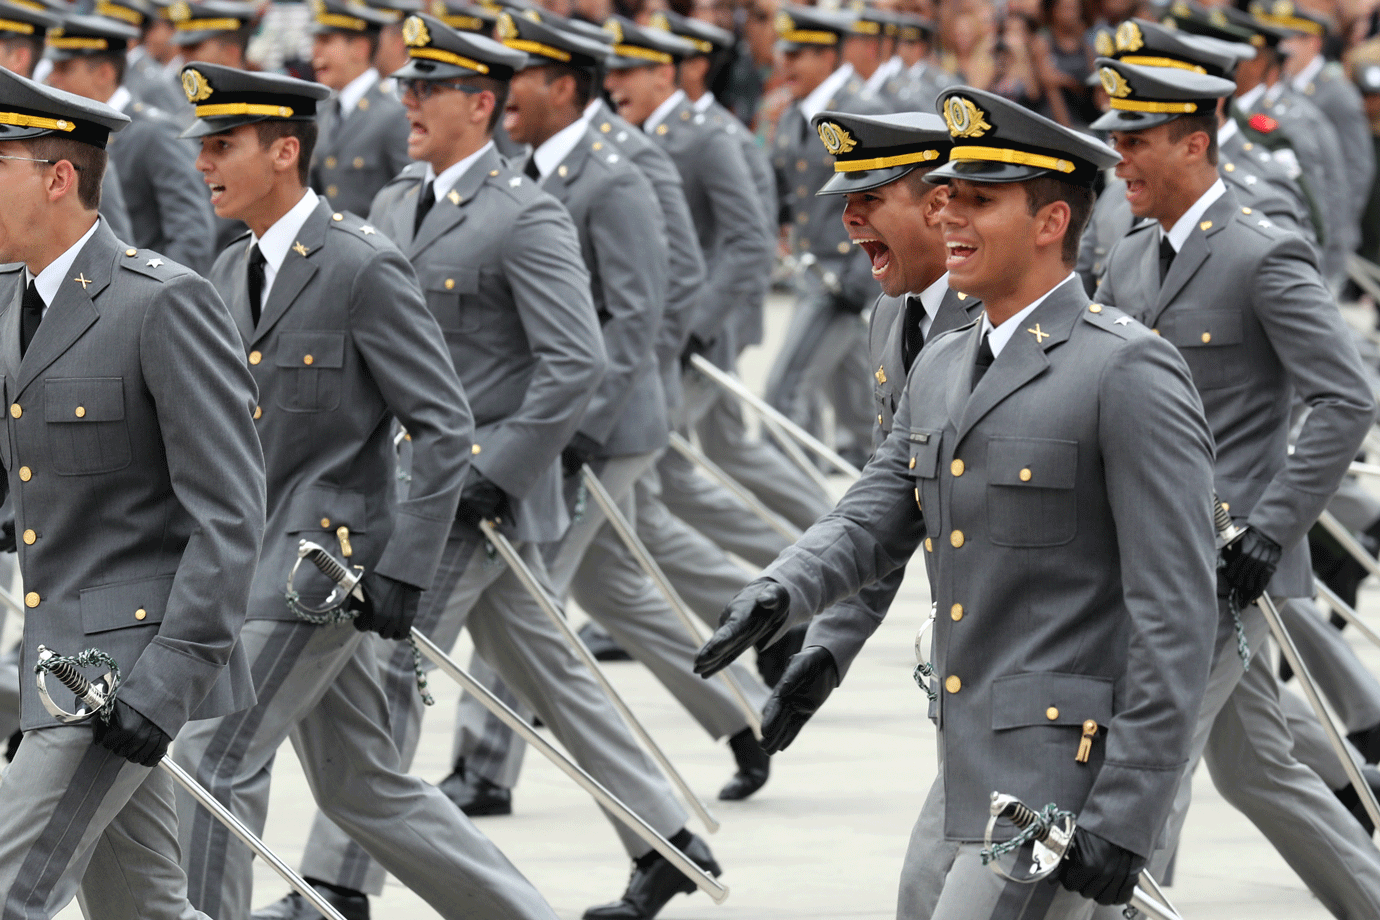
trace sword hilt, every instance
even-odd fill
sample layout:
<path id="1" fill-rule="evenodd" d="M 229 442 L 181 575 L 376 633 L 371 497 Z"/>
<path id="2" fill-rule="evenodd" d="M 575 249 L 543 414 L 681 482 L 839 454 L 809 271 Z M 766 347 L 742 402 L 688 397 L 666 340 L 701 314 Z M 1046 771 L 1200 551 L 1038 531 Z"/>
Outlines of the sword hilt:
<path id="1" fill-rule="evenodd" d="M 1223 549 L 1234 544 L 1244 536 L 1245 529 L 1235 524 L 1230 515 L 1228 508 L 1214 493 L 1214 522 L 1219 550 Z"/>
<path id="2" fill-rule="evenodd" d="M 119 679 L 113 661 L 97 650 L 89 650 L 77 659 L 82 664 L 108 663 L 111 667 L 101 682 L 94 682 L 84 676 L 72 660 L 64 658 L 45 646 L 38 645 L 37 684 L 41 702 L 51 715 L 66 723 L 80 722 L 102 711 L 112 700 Z M 57 705 L 47 690 L 45 678 L 50 673 L 86 707 L 75 712 L 68 712 Z"/>
<path id="3" fill-rule="evenodd" d="M 994 793 L 992 807 L 995 817 L 1006 820 L 1021 830 L 1036 826 L 1033 839 L 1043 842 L 1049 837 L 1051 825 L 1042 818 L 1039 813 L 1032 809 L 1016 798 L 1008 796 L 999 796 Z"/>
<path id="4" fill-rule="evenodd" d="M 344 565 L 333 558 L 327 550 L 316 544 L 303 540 L 298 553 L 318 568 L 326 578 L 343 588 L 354 588 L 353 582 L 357 580 Z"/>

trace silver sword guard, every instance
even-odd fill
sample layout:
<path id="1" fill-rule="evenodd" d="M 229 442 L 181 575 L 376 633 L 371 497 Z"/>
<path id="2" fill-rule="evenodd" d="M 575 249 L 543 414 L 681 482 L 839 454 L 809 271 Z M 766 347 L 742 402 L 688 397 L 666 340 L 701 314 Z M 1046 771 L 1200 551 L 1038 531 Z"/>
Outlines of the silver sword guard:
<path id="1" fill-rule="evenodd" d="M 49 668 L 37 670 L 36 680 L 41 702 L 50 715 L 65 724 L 76 724 L 92 718 L 103 708 L 118 686 L 118 680 L 113 671 L 108 671 L 95 682 L 88 679 L 74 666 L 67 662 L 61 662 Z M 53 700 L 46 685 L 46 676 L 50 673 L 74 694 L 83 706 L 75 712 L 66 711 Z M 59 656 L 43 645 L 39 645 L 37 651 L 39 664 L 45 663 Z"/>
<path id="2" fill-rule="evenodd" d="M 995 859 L 991 864 L 993 871 L 1008 880 L 1026 883 L 1040 880 L 1051 874 L 1064 858 L 1073 839 L 1074 823 L 1070 816 L 1049 824 L 1037 813 L 1013 796 L 993 791 L 989 811 L 990 816 L 984 834 L 984 845 L 989 851 L 992 847 L 992 835 L 999 820 L 1005 819 L 1022 831 L 1038 825 L 1033 841 L 1032 875 L 1026 878 L 1017 878 L 1007 873 Z"/>
<path id="3" fill-rule="evenodd" d="M 299 543 L 296 559 L 289 573 L 287 584 L 288 595 L 295 595 L 294 584 L 297 573 L 304 560 L 310 562 L 337 586 L 319 609 L 302 607 L 309 613 L 322 614 L 336 610 L 348 595 L 363 601 L 362 589 L 358 586 L 363 576 L 363 569 L 352 570 L 338 560 L 325 548 L 314 542 L 302 539 Z"/>

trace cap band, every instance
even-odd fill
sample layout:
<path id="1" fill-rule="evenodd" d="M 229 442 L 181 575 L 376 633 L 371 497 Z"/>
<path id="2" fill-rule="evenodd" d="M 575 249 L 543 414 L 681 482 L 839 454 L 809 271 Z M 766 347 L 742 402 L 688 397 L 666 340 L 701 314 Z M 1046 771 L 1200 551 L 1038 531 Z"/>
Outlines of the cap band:
<path id="1" fill-rule="evenodd" d="M 450 64 L 475 71 L 482 74 L 488 74 L 490 70 L 489 66 L 454 53 L 440 49 L 424 47 L 420 48 L 414 47 L 408 49 L 409 56 L 413 58 L 422 58 Z"/>
<path id="2" fill-rule="evenodd" d="M 42 3 L 35 0 L 11 0 L 14 4 L 23 8 L 38 12 L 44 12 L 48 9 Z"/>
<path id="3" fill-rule="evenodd" d="M 572 54 L 561 49 L 534 41 L 519 39 L 510 39 L 503 42 L 505 46 L 518 50 L 557 60 L 566 63 L 572 60 Z"/>
<path id="4" fill-rule="evenodd" d="M 950 160 L 975 160 L 999 162 L 1057 171 L 1063 173 L 1074 173 L 1076 165 L 1068 160 L 1012 149 L 981 146 L 954 146 L 950 152 Z"/>
<path id="5" fill-rule="evenodd" d="M 882 169 L 939 159 L 942 154 L 938 149 L 927 149 L 920 151 L 895 155 L 862 159 L 836 160 L 834 166 L 836 172 L 852 172 Z"/>
<path id="6" fill-rule="evenodd" d="M 793 29 L 778 33 L 778 39 L 797 44 L 809 44 L 832 45 L 838 43 L 839 37 L 836 33 L 827 31 L 807 30 L 797 30 Z"/>
<path id="7" fill-rule="evenodd" d="M 91 50 L 102 51 L 109 50 L 109 41 L 104 38 L 54 36 L 50 34 L 47 39 L 47 44 L 51 47 L 63 50 Z"/>
<path id="8" fill-rule="evenodd" d="M 1164 57 L 1136 55 L 1129 55 L 1117 59 L 1122 63 L 1146 66 L 1165 67 L 1187 70 L 1201 74 L 1207 74 L 1206 68 L 1176 59 Z"/>
<path id="9" fill-rule="evenodd" d="M 355 17 L 321 11 L 315 18 L 319 24 L 336 28 L 362 32 L 367 30 L 369 25 L 365 20 Z"/>
<path id="10" fill-rule="evenodd" d="M 852 31 L 857 34 L 874 35 L 879 35 L 881 32 L 881 25 L 875 22 L 863 20 L 857 20 L 852 27 Z"/>
<path id="11" fill-rule="evenodd" d="M 224 18 L 192 19 L 175 22 L 174 27 L 176 31 L 236 31 L 242 27 L 241 21 L 235 18 L 225 17 Z"/>
<path id="12" fill-rule="evenodd" d="M 6 112 L 0 111 L 0 123 L 20 127 L 29 127 L 68 132 L 74 131 L 76 125 L 70 121 L 30 115 L 13 112 Z"/>
<path id="13" fill-rule="evenodd" d="M 291 118 L 295 112 L 291 107 L 265 104 L 241 103 L 224 103 L 226 104 L 197 105 L 194 112 L 198 118 L 203 118 L 238 115 L 261 115 L 282 118 Z"/>
<path id="14" fill-rule="evenodd" d="M 143 14 L 136 10 L 103 0 L 99 0 L 95 5 L 94 10 L 97 14 L 121 20 L 137 26 L 142 24 L 144 18 Z"/>
<path id="15" fill-rule="evenodd" d="M 467 31 L 475 31 L 483 29 L 485 25 L 484 21 L 476 17 L 461 15 L 444 15 L 436 17 L 441 21 L 452 28 Z"/>
<path id="16" fill-rule="evenodd" d="M 672 64 L 674 60 L 671 54 L 639 46 L 624 44 L 615 44 L 612 49 L 617 56 L 642 59 L 661 64 Z"/>
<path id="17" fill-rule="evenodd" d="M 1262 13 L 1256 15 L 1264 22 L 1303 32 L 1319 37 L 1324 35 L 1325 30 L 1322 25 L 1305 18 L 1293 16 L 1282 16 Z"/>
<path id="18" fill-rule="evenodd" d="M 32 24 L 5 19 L 0 19 L 0 31 L 10 32 L 29 35 L 35 33 L 35 28 Z"/>
<path id="19" fill-rule="evenodd" d="M 1189 114 L 1198 111 L 1199 105 L 1194 102 L 1155 102 L 1113 98 L 1109 99 L 1111 108 L 1119 110 L 1152 113 L 1177 114 Z"/>

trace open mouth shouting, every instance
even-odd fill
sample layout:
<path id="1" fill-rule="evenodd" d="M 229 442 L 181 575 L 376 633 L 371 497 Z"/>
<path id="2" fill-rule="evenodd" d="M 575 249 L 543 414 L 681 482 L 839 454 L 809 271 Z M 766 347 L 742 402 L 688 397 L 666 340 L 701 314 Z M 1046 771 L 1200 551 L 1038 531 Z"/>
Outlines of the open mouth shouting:
<path id="1" fill-rule="evenodd" d="M 852 239 L 853 243 L 863 248 L 869 258 L 871 265 L 871 273 L 874 278 L 881 280 L 892 263 L 892 251 L 881 239 L 856 237 Z"/>
<path id="2" fill-rule="evenodd" d="M 947 256 L 946 261 L 946 269 L 952 272 L 961 271 L 963 267 L 973 256 L 977 250 L 975 246 L 970 244 L 956 241 L 946 241 Z"/>

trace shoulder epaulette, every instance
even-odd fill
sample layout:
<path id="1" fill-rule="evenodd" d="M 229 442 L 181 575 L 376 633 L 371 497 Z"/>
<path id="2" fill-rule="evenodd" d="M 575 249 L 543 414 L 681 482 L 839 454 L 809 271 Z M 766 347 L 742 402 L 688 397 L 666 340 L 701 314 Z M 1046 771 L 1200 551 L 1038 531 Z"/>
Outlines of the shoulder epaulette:
<path id="1" fill-rule="evenodd" d="M 123 250 L 119 263 L 124 268 L 161 282 L 165 282 L 190 271 L 180 264 L 164 258 L 155 251 L 130 247 Z"/>
<path id="2" fill-rule="evenodd" d="M 1121 310 L 1102 304 L 1093 302 L 1081 313 L 1085 321 L 1124 340 L 1136 334 L 1133 330 L 1146 331 L 1143 326 Z"/>

